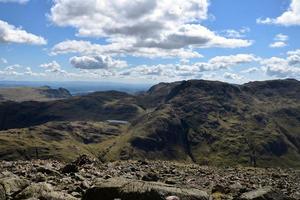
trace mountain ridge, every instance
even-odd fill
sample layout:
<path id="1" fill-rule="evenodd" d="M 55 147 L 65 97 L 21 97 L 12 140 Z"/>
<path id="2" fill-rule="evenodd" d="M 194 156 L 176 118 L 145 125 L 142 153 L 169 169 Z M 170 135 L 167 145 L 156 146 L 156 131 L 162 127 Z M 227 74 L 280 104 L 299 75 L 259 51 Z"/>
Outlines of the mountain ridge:
<path id="1" fill-rule="evenodd" d="M 5 129 L 18 128 L 25 128 L 29 126 L 35 126 L 37 130 L 31 134 L 39 133 L 39 126 L 48 122 L 58 123 L 60 121 L 70 123 L 77 121 L 89 121 L 93 123 L 108 120 L 124 120 L 130 123 L 123 126 L 121 133 L 93 145 L 92 155 L 106 161 L 147 158 L 152 159 L 173 160 L 203 164 L 218 165 L 234 165 L 238 164 L 247 165 L 300 167 L 300 82 L 294 79 L 249 82 L 248 84 L 237 85 L 216 81 L 192 80 L 169 83 L 161 83 L 151 87 L 148 91 L 134 95 L 113 91 L 93 93 L 85 96 L 71 98 L 64 100 L 45 102 L 27 102 L 19 103 L 13 102 L 0 104 L 0 121 L 1 129 L 0 136 L 6 133 Z M 83 144 L 86 149 L 90 148 L 89 144 Z M 6 109 L 6 114 L 2 111 Z"/>

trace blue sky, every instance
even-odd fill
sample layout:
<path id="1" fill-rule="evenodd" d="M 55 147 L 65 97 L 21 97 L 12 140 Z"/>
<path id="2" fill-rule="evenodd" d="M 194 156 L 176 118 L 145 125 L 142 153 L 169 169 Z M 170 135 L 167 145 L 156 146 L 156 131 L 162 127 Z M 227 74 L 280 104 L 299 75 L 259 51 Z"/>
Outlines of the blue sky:
<path id="1" fill-rule="evenodd" d="M 0 0 L 0 80 L 57 81 L 112 81 L 150 83 L 198 78 L 238 83 L 243 83 L 249 81 L 284 78 L 300 78 L 300 0 L 173 0 L 88 0 L 84 1 L 76 0 Z"/>

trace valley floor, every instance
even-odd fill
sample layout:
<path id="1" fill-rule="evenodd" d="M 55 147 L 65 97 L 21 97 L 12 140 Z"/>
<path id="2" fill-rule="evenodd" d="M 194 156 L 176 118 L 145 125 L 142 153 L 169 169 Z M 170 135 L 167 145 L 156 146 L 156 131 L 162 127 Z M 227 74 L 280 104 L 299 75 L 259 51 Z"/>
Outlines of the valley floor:
<path id="1" fill-rule="evenodd" d="M 163 161 L 121 161 L 106 163 L 100 163 L 90 159 L 86 156 L 82 156 L 72 163 L 67 164 L 52 160 L 14 161 L 9 162 L 5 161 L 0 161 L 0 200 L 9 199 L 79 199 L 108 199 L 120 198 L 116 195 L 125 195 L 123 199 L 129 198 L 126 194 L 134 195 L 138 194 L 137 198 L 146 200 L 151 199 L 163 199 L 167 196 L 178 196 L 181 200 L 192 199 L 300 199 L 300 171 L 291 169 L 269 168 L 258 168 L 226 167 L 220 168 Z M 142 196 L 145 192 L 139 186 L 139 184 L 149 188 L 165 196 L 161 198 L 153 197 L 149 198 L 149 194 Z M 127 185 L 131 185 L 128 189 Z M 114 194 L 106 194 L 110 192 Z"/>

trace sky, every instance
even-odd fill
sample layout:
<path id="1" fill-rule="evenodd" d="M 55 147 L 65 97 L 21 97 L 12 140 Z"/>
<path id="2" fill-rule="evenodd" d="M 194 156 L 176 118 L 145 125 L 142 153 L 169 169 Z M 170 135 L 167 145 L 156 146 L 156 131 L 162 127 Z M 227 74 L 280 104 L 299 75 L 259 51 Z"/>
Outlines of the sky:
<path id="1" fill-rule="evenodd" d="M 216 80 L 239 84 L 251 81 L 290 78 L 300 79 L 300 0 L 167 0 L 17 0 L 0 0 L 0 80 L 27 81 L 106 81 L 130 83 L 147 83 L 168 82 L 180 80 L 199 79 Z"/>

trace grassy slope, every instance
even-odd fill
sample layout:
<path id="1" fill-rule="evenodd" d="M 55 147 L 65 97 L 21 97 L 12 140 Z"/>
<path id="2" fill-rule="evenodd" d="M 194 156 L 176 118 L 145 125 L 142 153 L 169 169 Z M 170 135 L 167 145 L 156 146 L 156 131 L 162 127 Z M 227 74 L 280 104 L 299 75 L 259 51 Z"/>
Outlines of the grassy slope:
<path id="1" fill-rule="evenodd" d="M 52 89 L 48 87 L 41 87 L 37 88 L 27 87 L 15 87 L 13 88 L 0 88 L 0 95 L 2 98 L 1 97 L 0 101 L 14 101 L 18 102 L 29 101 L 46 101 L 53 100 L 70 97 L 71 95 L 66 91 L 60 90 L 62 91 Z"/>
<path id="2" fill-rule="evenodd" d="M 30 131 L 26 128 L 12 131 L 13 132 L 23 131 L 20 135 L 26 139 L 17 137 L 15 132 L 12 136 L 7 130 L 0 134 L 1 153 L 2 157 L 7 156 L 7 149 L 38 146 L 50 148 L 45 150 L 45 157 L 54 157 L 62 159 L 69 159 L 81 153 L 93 155 L 104 160 L 131 159 L 129 158 L 144 159 L 142 158 L 187 161 L 194 161 L 201 164 L 222 165 L 234 165 L 238 164 L 249 165 L 250 156 L 254 151 L 258 166 L 271 166 L 300 167 L 300 82 L 292 80 L 274 81 L 249 83 L 242 86 L 231 85 L 226 83 L 194 80 L 195 81 L 178 82 L 171 84 L 161 84 L 151 88 L 149 92 L 138 96 L 133 96 L 115 92 L 105 92 L 92 94 L 88 96 L 53 102 L 40 105 L 29 105 L 28 112 L 14 103 L 12 107 L 22 111 L 25 116 L 32 111 L 32 107 L 38 107 L 38 115 L 47 114 L 53 116 L 59 116 L 59 120 L 75 121 L 80 120 L 94 120 L 86 125 L 81 125 L 75 138 L 73 128 L 67 129 L 60 126 L 56 128 L 48 125 L 48 130 L 53 134 L 53 130 L 64 135 L 64 139 L 59 141 L 43 137 L 48 133 L 43 129 L 43 125 L 37 127 L 39 131 Z M 92 143 L 85 144 L 81 138 L 85 135 L 92 135 L 104 125 L 95 121 L 108 119 L 121 119 L 130 120 L 131 125 L 125 125 L 119 128 L 119 134 L 107 137 Z M 93 123 L 98 123 L 102 126 L 97 126 Z M 19 157 L 14 152 L 15 158 Z"/>
<path id="3" fill-rule="evenodd" d="M 99 157 L 101 144 L 122 134 L 128 125 L 116 125 L 105 122 L 76 122 L 52 122 L 45 124 L 28 128 L 18 129 L 13 129 L 0 132 L 0 159 L 8 159 L 6 160 L 41 158 L 41 159 L 52 158 L 65 161 L 69 161 L 77 157 L 81 154 L 86 154 L 95 157 Z"/>

